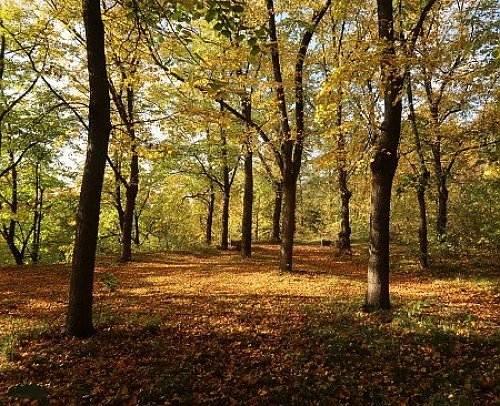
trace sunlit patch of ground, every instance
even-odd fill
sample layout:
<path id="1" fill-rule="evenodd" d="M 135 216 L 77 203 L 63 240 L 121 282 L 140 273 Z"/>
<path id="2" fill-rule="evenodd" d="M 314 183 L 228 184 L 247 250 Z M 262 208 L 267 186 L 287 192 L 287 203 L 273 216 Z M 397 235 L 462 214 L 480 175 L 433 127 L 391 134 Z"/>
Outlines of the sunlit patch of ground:
<path id="1" fill-rule="evenodd" d="M 108 404 L 117 405 L 136 404 L 287 405 L 464 404 L 491 405 L 500 403 L 500 368 L 499 357 L 500 293 L 498 285 L 498 268 L 481 269 L 476 279 L 474 267 L 464 268 L 459 275 L 419 270 L 413 263 L 397 264 L 391 277 L 393 308 L 390 312 L 366 314 L 359 311 L 365 287 L 366 270 L 364 250 L 351 258 L 337 258 L 328 247 L 300 246 L 296 248 L 296 272 L 281 275 L 277 267 L 277 246 L 259 245 L 251 259 L 242 260 L 236 252 L 174 253 L 142 255 L 129 265 L 118 265 L 109 258 L 103 258 L 96 270 L 95 321 L 99 334 L 88 340 L 69 339 L 62 334 L 68 290 L 69 268 L 63 265 L 4 268 L 0 270 L 0 402 L 16 405 L 17 400 L 7 395 L 8 388 L 20 383 L 34 383 L 43 387 L 51 403 L 59 405 Z"/>

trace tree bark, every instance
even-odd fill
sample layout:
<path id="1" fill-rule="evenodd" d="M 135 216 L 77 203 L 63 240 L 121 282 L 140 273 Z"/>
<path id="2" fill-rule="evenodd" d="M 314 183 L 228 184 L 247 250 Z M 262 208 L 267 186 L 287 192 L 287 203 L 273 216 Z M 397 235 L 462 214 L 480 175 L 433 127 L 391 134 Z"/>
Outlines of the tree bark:
<path id="1" fill-rule="evenodd" d="M 244 258 L 250 258 L 252 249 L 252 228 L 253 206 L 253 163 L 252 136 L 250 130 L 247 125 L 248 135 L 244 146 L 245 150 L 244 163 L 244 185 L 243 202 L 242 225 L 241 248 L 241 256 Z M 242 114 L 249 120 L 251 120 L 251 101 L 249 97 L 245 97 L 242 101 Z"/>
<path id="2" fill-rule="evenodd" d="M 293 251 L 295 224 L 296 196 L 297 180 L 292 177 L 283 179 L 283 201 L 282 224 L 282 235 L 280 265 L 281 271 L 289 272 L 292 271 Z"/>
<path id="3" fill-rule="evenodd" d="M 438 241 L 442 242 L 446 240 L 447 228 L 447 215 L 448 199 L 449 195 L 447 187 L 447 174 L 443 171 L 437 174 L 438 178 L 438 182 L 437 186 L 438 192 L 438 209 L 436 225 L 436 229 Z"/>
<path id="4" fill-rule="evenodd" d="M 413 100 L 412 88 L 410 75 L 408 75 L 407 92 L 409 112 L 409 118 L 411 123 L 415 141 L 415 147 L 419 162 L 419 167 L 416 171 L 418 180 L 417 191 L 417 199 L 419 206 L 419 228 L 418 232 L 419 240 L 419 263 L 422 268 L 428 268 L 429 264 L 428 239 L 428 229 L 427 208 L 425 196 L 430 177 L 430 173 L 427 168 L 421 142 L 420 134 L 417 123 L 415 110 Z"/>
<path id="5" fill-rule="evenodd" d="M 274 183 L 275 189 L 274 206 L 273 215 L 272 222 L 273 220 L 271 242 L 276 243 L 281 243 L 281 215 L 282 211 L 283 191 L 283 182 L 280 180 Z"/>
<path id="6" fill-rule="evenodd" d="M 429 264 L 428 239 L 427 214 L 427 209 L 425 195 L 426 189 L 426 185 L 428 184 L 430 173 L 426 170 L 419 178 L 419 184 L 417 188 L 417 198 L 419 206 L 419 228 L 418 232 L 419 238 L 419 263 L 422 268 L 428 268 Z"/>
<path id="7" fill-rule="evenodd" d="M 339 173 L 338 177 L 341 199 L 341 224 L 340 231 L 338 235 L 338 246 L 340 255 L 347 254 L 351 255 L 351 243 L 350 210 L 350 200 L 352 196 L 352 192 L 348 188 L 348 184 L 347 179 L 348 175 L 346 170 L 342 168 L 339 168 Z"/>
<path id="8" fill-rule="evenodd" d="M 213 189 L 213 186 L 211 184 L 210 191 L 210 192 L 208 204 L 207 219 L 206 224 L 206 244 L 211 246 L 212 242 L 212 232 L 213 220 L 215 204 L 215 193 Z"/>
<path id="9" fill-rule="evenodd" d="M 131 137 L 131 141 L 133 144 L 131 148 L 132 154 L 130 168 L 130 179 L 126 189 L 126 202 L 123 220 L 122 242 L 120 262 L 130 262 L 132 258 L 132 234 L 134 223 L 134 215 L 138 193 L 139 177 L 139 169 L 137 149 L 135 137 L 135 132 Z"/>
<path id="10" fill-rule="evenodd" d="M 400 95 L 404 81 L 400 69 L 395 63 L 395 58 L 393 20 L 393 9 L 392 0 L 377 0 L 378 10 L 379 36 L 385 43 L 382 53 L 381 66 L 382 95 L 384 103 L 383 120 L 380 133 L 375 145 L 374 157 L 370 166 L 371 172 L 371 202 L 370 225 L 370 247 L 368 267 L 367 288 L 364 307 L 367 311 L 390 308 L 389 279 L 389 262 L 390 248 L 389 227 L 392 184 L 398 161 L 397 151 L 400 139 L 402 104 Z"/>
<path id="11" fill-rule="evenodd" d="M 229 231 L 229 214 L 230 196 L 228 193 L 224 193 L 223 200 L 222 210 L 221 225 L 221 243 L 220 247 L 223 251 L 228 249 Z"/>
<path id="12" fill-rule="evenodd" d="M 38 161 L 35 166 L 35 204 L 33 216 L 33 226 L 32 224 L 33 234 L 31 247 L 30 254 L 31 262 L 34 264 L 38 263 L 40 259 L 41 228 L 42 219 L 43 215 L 43 194 L 44 190 L 41 186 L 40 171 L 40 164 Z"/>
<path id="13" fill-rule="evenodd" d="M 110 116 L 110 103 L 106 65 L 104 41 L 104 28 L 102 20 L 99 0 L 83 0 L 83 18 L 85 27 L 90 90 L 89 119 L 89 131 L 87 152 L 83 175 L 77 219 L 77 227 L 73 255 L 68 309 L 66 322 L 67 332 L 70 336 L 81 337 L 89 337 L 95 333 L 92 321 L 93 287 L 93 281 L 102 188 L 111 125 Z"/>
<path id="14" fill-rule="evenodd" d="M 244 161 L 245 180 L 244 187 L 243 203 L 242 226 L 241 252 L 241 256 L 245 258 L 251 257 L 252 235 L 253 200 L 253 154 L 251 148 L 250 142 L 249 140 L 246 146 L 246 151 Z"/>

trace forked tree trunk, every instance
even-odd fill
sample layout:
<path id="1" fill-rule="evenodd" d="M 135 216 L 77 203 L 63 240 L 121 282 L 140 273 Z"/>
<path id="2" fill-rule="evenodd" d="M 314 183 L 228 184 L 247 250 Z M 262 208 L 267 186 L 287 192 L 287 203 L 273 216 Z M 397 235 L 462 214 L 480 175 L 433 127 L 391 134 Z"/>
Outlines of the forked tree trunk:
<path id="1" fill-rule="evenodd" d="M 271 242 L 276 243 L 281 243 L 281 234 L 280 236 L 281 226 L 282 203 L 283 201 L 283 183 L 280 179 L 280 181 L 275 182 L 274 187 L 275 185 L 275 190 L 274 205 L 272 222 L 272 233 Z"/>
<path id="2" fill-rule="evenodd" d="M 392 0 L 377 0 L 379 38 L 384 41 L 384 47 L 382 51 L 381 70 L 382 95 L 384 103 L 383 119 L 379 136 L 375 145 L 374 156 L 370 166 L 371 172 L 371 202 L 370 225 L 370 246 L 367 281 L 367 290 L 364 307 L 367 311 L 390 308 L 389 279 L 389 265 L 390 245 L 389 228 L 391 196 L 393 178 L 398 164 L 398 148 L 400 139 L 402 104 L 400 97 L 404 79 L 399 67 L 395 63 L 396 55 L 394 45 L 395 40 L 393 22 L 393 7 Z"/>
<path id="3" fill-rule="evenodd" d="M 292 270 L 294 237 L 295 227 L 296 194 L 297 184 L 297 180 L 291 177 L 283 180 L 283 202 L 282 221 L 281 248 L 280 267 L 281 271 L 291 272 Z"/>
<path id="4" fill-rule="evenodd" d="M 93 283 L 96 247 L 97 243 L 101 196 L 111 124 L 110 117 L 110 103 L 104 45 L 104 29 L 102 20 L 99 0 L 83 0 L 83 18 L 85 26 L 90 90 L 89 119 L 89 135 L 86 159 L 84 168 L 77 219 L 77 227 L 73 255 L 69 297 L 69 303 L 66 322 L 67 332 L 70 336 L 82 337 L 89 337 L 95 332 L 92 321 Z"/>

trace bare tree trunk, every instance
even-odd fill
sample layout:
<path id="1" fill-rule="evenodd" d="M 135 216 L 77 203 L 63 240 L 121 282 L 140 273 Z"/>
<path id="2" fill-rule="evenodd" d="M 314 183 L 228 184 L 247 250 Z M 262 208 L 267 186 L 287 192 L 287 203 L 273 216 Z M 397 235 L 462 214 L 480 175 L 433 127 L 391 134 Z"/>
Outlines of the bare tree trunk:
<path id="1" fill-rule="evenodd" d="M 426 165 L 420 137 L 420 133 L 417 124 L 416 115 L 414 107 L 411 80 L 410 75 L 408 75 L 407 92 L 409 112 L 409 116 L 415 140 L 415 147 L 419 162 L 418 170 L 415 170 L 418 178 L 417 195 L 417 199 L 419 206 L 419 228 L 418 232 L 419 240 L 419 263 L 422 268 L 427 268 L 429 265 L 428 238 L 428 229 L 427 208 L 425 196 L 430 177 L 430 173 L 428 170 Z"/>
<path id="2" fill-rule="evenodd" d="M 350 212 L 350 208 L 349 206 L 352 193 L 348 188 L 347 179 L 347 170 L 340 168 L 338 177 L 340 190 L 341 194 L 341 224 L 340 231 L 338 235 L 338 246 L 340 255 L 345 254 L 351 254 L 351 241 Z"/>
<path id="3" fill-rule="evenodd" d="M 221 242 L 220 247 L 223 251 L 228 249 L 229 231 L 229 213 L 230 197 L 229 193 L 225 193 L 223 197 L 222 213 L 221 222 Z"/>
<path id="4" fill-rule="evenodd" d="M 122 237 L 122 242 L 120 262 L 129 262 L 132 258 L 132 233 L 137 195 L 138 195 L 139 174 L 138 157 L 136 147 L 134 144 L 132 147 L 132 155 L 130 169 L 130 180 L 126 189 L 126 203 L 125 207 Z M 135 143 L 135 137 L 131 142 Z"/>
<path id="5" fill-rule="evenodd" d="M 206 244 L 211 246 L 212 242 L 212 231 L 213 221 L 215 202 L 215 193 L 213 189 L 213 186 L 211 184 L 210 191 L 210 192 L 208 204 L 208 208 L 206 226 Z"/>
<path id="6" fill-rule="evenodd" d="M 436 225 L 436 230 L 438 239 L 441 243 L 446 240 L 447 228 L 447 215 L 448 199 L 449 195 L 447 187 L 447 174 L 443 171 L 437 174 L 438 178 L 438 209 Z"/>
<path id="7" fill-rule="evenodd" d="M 252 235 L 252 221 L 253 213 L 252 215 L 253 203 L 253 154 L 251 149 L 250 140 L 245 147 L 247 148 L 244 160 L 245 182 L 244 187 L 243 203 L 242 226 L 241 252 L 241 256 L 245 258 L 251 257 Z"/>
<path id="8" fill-rule="evenodd" d="M 428 171 L 422 174 L 421 178 L 419 178 L 419 185 L 417 189 L 417 198 L 419 206 L 419 229 L 418 233 L 419 237 L 419 263 L 422 268 L 428 268 L 429 264 L 428 239 L 427 214 L 426 200 L 425 199 L 426 186 L 429 180 L 430 174 Z"/>
<path id="9" fill-rule="evenodd" d="M 281 243 L 281 216 L 282 212 L 283 190 L 283 183 L 281 180 L 275 182 L 274 187 L 275 185 L 275 192 L 274 203 L 272 232 L 271 242 L 276 243 Z"/>
<path id="10" fill-rule="evenodd" d="M 292 271 L 293 247 L 294 242 L 295 222 L 296 198 L 297 181 L 294 179 L 285 178 L 283 181 L 283 201 L 282 224 L 282 237 L 281 250 L 280 267 L 281 271 Z"/>
<path id="11" fill-rule="evenodd" d="M 43 194 L 44 190 L 41 186 L 40 169 L 40 165 L 38 161 L 35 166 L 35 204 L 33 216 L 33 226 L 32 224 L 33 234 L 31 248 L 30 252 L 31 262 L 35 264 L 39 262 L 40 258 L 41 230 L 41 226 L 43 214 Z"/>
<path id="12" fill-rule="evenodd" d="M 77 219 L 77 228 L 73 256 L 68 309 L 66 322 L 67 332 L 70 336 L 82 337 L 89 337 L 95 333 L 92 321 L 93 283 L 96 247 L 97 243 L 100 208 L 102 187 L 111 125 L 110 114 L 110 103 L 104 45 L 104 28 L 102 20 L 99 0 L 83 0 L 83 18 L 85 25 L 90 91 L 89 120 L 89 135 L 86 160 L 83 175 Z"/>
<path id="13" fill-rule="evenodd" d="M 139 218 L 140 217 L 135 211 L 134 213 L 134 230 L 133 241 L 136 246 L 139 246 L 141 243 L 140 235 Z"/>
<path id="14" fill-rule="evenodd" d="M 252 228 L 253 206 L 253 162 L 252 139 L 251 133 L 247 137 L 244 147 L 245 148 L 244 165 L 244 173 L 245 177 L 244 184 L 243 205 L 242 222 L 241 251 L 241 255 L 243 258 L 247 258 L 251 257 L 252 245 Z M 242 114 L 249 120 L 251 120 L 252 110 L 250 97 L 245 97 L 242 101 Z M 250 132 L 249 128 L 246 129 Z"/>

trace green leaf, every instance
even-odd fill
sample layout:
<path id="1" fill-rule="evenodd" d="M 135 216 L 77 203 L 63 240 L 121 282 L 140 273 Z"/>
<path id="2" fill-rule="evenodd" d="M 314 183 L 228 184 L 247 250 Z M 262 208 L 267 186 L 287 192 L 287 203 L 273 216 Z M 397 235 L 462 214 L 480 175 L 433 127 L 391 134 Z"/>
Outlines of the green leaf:
<path id="1" fill-rule="evenodd" d="M 10 388 L 8 392 L 8 396 L 19 398 L 26 398 L 30 399 L 37 400 L 44 406 L 49 404 L 47 394 L 44 389 L 40 386 L 35 384 L 19 384 Z"/>

